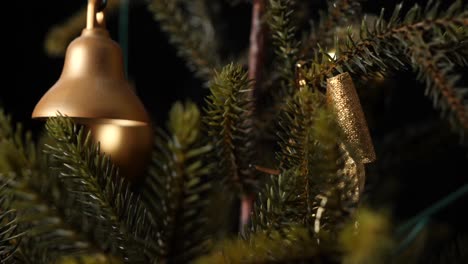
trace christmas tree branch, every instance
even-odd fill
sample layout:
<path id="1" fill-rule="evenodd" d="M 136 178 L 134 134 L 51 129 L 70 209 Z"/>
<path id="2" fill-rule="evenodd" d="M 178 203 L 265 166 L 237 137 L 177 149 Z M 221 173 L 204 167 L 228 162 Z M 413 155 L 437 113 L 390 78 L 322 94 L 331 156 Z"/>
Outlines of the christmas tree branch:
<path id="1" fill-rule="evenodd" d="M 446 60 L 444 55 L 439 52 L 433 52 L 429 44 L 424 43 L 422 36 L 413 36 L 419 40 L 414 41 L 414 45 L 409 46 L 410 52 L 412 59 L 416 62 L 414 66 L 415 70 L 419 72 L 418 77 L 421 81 L 426 82 L 426 94 L 430 94 L 433 98 L 435 107 L 441 108 L 444 115 L 448 111 L 451 115 L 450 120 L 454 127 L 461 127 L 462 129 L 461 134 L 463 130 L 468 131 L 468 106 L 463 103 L 464 97 L 462 93 L 463 89 L 455 89 L 456 81 L 462 77 L 453 73 L 453 66 Z M 468 91 L 467 87 L 464 91 Z"/>
<path id="2" fill-rule="evenodd" d="M 40 186 L 33 186 L 30 179 L 28 183 L 23 179 L 15 179 L 10 182 L 8 188 L 14 199 L 12 202 L 12 207 L 17 208 L 19 228 L 24 234 L 19 249 L 19 258 L 36 263 L 49 263 L 57 260 L 64 256 L 87 254 L 91 252 L 99 252 L 99 248 L 93 242 L 88 240 L 83 234 L 82 230 L 68 221 L 71 217 L 78 217 L 74 219 L 79 220 L 79 213 L 73 212 L 73 204 L 66 200 L 68 197 L 61 195 L 62 201 L 51 201 L 51 194 L 57 194 L 58 190 L 50 187 L 57 187 L 50 178 L 40 177 L 40 175 L 30 175 L 42 181 L 42 189 L 36 189 Z M 55 200 L 59 197 L 52 197 Z M 61 251 L 56 249 L 61 247 Z"/>
<path id="3" fill-rule="evenodd" d="M 230 64 L 217 74 L 213 80 L 210 88 L 211 94 L 207 100 L 206 117 L 205 121 L 208 126 L 208 133 L 213 139 L 216 155 L 220 165 L 219 170 L 220 175 L 226 182 L 230 186 L 240 194 L 249 194 L 253 189 L 255 182 L 255 178 L 250 164 L 252 160 L 253 146 L 252 138 L 253 134 L 251 120 L 250 116 L 253 112 L 252 107 L 252 101 L 249 95 L 251 92 L 251 82 L 248 78 L 247 73 L 241 67 Z"/>
<path id="4" fill-rule="evenodd" d="M 199 77 L 205 80 L 211 79 L 214 70 L 220 67 L 221 63 L 218 52 L 217 41 L 213 26 L 205 14 L 196 14 L 186 5 L 196 5 L 198 1 L 166 0 L 151 0 L 149 8 L 155 15 L 155 19 L 157 19 L 161 25 L 162 29 L 168 33 L 170 42 L 176 46 L 178 50 L 178 55 L 186 60 L 190 69 Z M 184 7 L 189 10 L 184 13 Z"/>
<path id="5" fill-rule="evenodd" d="M 331 48 L 333 45 L 335 34 L 337 34 L 340 28 L 345 28 L 355 23 L 359 23 L 361 16 L 361 7 L 360 2 L 363 0 L 332 0 L 327 1 L 328 7 L 328 12 L 325 14 L 321 13 L 321 19 L 319 25 L 316 30 L 313 28 L 306 41 L 303 41 L 303 45 L 300 49 L 300 57 L 303 58 L 308 57 L 312 52 L 311 51 L 316 48 L 318 43 L 319 43 L 325 47 Z"/>
<path id="6" fill-rule="evenodd" d="M 159 131 L 153 156 L 153 162 L 143 190 L 143 200 L 152 214 L 158 228 L 157 239 L 160 245 L 158 260 L 164 263 L 185 263 L 198 256 L 207 252 L 210 245 L 210 235 L 208 231 L 208 219 L 203 215 L 209 203 L 208 198 L 214 188 L 210 176 L 214 164 L 205 162 L 202 158 L 209 154 L 212 149 L 210 145 L 203 144 L 199 111 L 195 104 L 189 102 L 184 105 L 176 102 L 170 113 L 169 128 L 170 136 L 163 131 Z"/>
<path id="7" fill-rule="evenodd" d="M 430 32 L 436 29 L 441 28 L 447 30 L 451 27 L 459 25 L 468 25 L 467 11 L 462 12 L 454 17 L 428 18 L 414 21 L 418 11 L 413 8 L 406 16 L 408 19 L 403 22 L 399 22 L 400 12 L 402 6 L 400 5 L 395 8 L 394 14 L 388 23 L 384 22 L 382 16 L 377 20 L 372 31 L 363 23 L 364 28 L 361 31 L 361 41 L 355 43 L 350 37 L 347 49 L 343 51 L 338 59 L 330 61 L 328 57 L 321 62 L 324 64 L 315 67 L 312 79 L 307 82 L 312 86 L 319 87 L 326 87 L 326 76 L 333 76 L 347 70 L 357 75 L 364 75 L 371 74 L 378 70 L 383 71 L 387 69 L 400 69 L 408 64 L 400 60 L 397 56 L 404 52 L 406 36 L 414 32 Z"/>
<path id="8" fill-rule="evenodd" d="M 433 46 L 434 50 L 436 50 L 440 51 L 445 54 L 446 54 L 448 60 L 455 65 L 463 67 L 467 67 L 468 65 L 468 33 L 467 36 L 461 37 L 460 38 L 457 43 L 450 43 L 450 45 L 441 45 L 439 46 L 434 44 Z"/>
<path id="9" fill-rule="evenodd" d="M 358 78 L 367 79 L 377 73 L 385 74 L 385 71 L 404 69 L 409 66 L 426 71 L 430 80 L 434 80 L 435 88 L 442 90 L 440 94 L 444 99 L 437 101 L 437 106 L 440 101 L 448 102 L 457 122 L 454 122 L 466 130 L 466 106 L 462 106 L 459 93 L 453 89 L 453 82 L 456 78 L 448 79 L 440 74 L 440 63 L 423 61 L 420 52 L 418 58 L 414 58 L 414 49 L 422 46 L 424 42 L 441 44 L 453 43 L 452 39 L 462 39 L 466 31 L 462 29 L 468 25 L 468 11 L 462 8 L 462 4 L 459 0 L 451 6 L 446 12 L 439 14 L 436 8 L 430 6 L 426 7 L 426 11 L 422 13 L 418 6 L 413 7 L 405 16 L 401 23 L 400 16 L 401 5 L 398 5 L 388 23 L 383 22 L 383 12 L 376 22 L 372 31 L 368 29 L 364 22 L 361 31 L 361 41 L 355 42 L 350 35 L 345 51 L 338 51 L 339 56 L 336 60 L 326 55 L 324 51 L 320 51 L 323 55 L 321 59 L 316 59 L 309 68 L 303 71 L 309 86 L 326 88 L 326 78 L 348 71 Z M 438 62 L 451 60 L 441 50 L 438 54 Z M 415 41 L 413 37 L 416 34 L 423 35 L 431 39 L 424 41 L 419 39 Z M 452 53 L 463 49 L 452 50 L 451 57 L 459 57 Z M 445 64 L 445 70 L 449 69 L 450 64 Z M 433 58 L 427 56 L 427 50 L 424 58 Z M 440 36 L 445 34 L 444 39 Z"/>
<path id="10" fill-rule="evenodd" d="M 302 208 L 304 208 L 303 191 L 303 179 L 300 179 L 294 169 L 286 171 L 278 175 L 272 175 L 269 180 L 265 185 L 263 189 L 258 195 L 252 216 L 251 232 L 261 232 L 268 233 L 288 227 L 294 224 L 301 224 L 303 219 Z"/>
<path id="11" fill-rule="evenodd" d="M 70 223 L 70 219 L 78 220 L 80 214 L 73 210 L 74 206 L 70 201 L 70 194 L 64 191 L 62 186 L 58 183 L 56 175 L 52 173 L 47 173 L 45 162 L 38 158 L 39 154 L 29 132 L 24 136 L 20 124 L 14 130 L 11 125 L 11 119 L 0 112 L 0 131 L 0 172 L 11 177 L 0 176 L 0 182 L 4 184 L 4 190 L 10 197 L 10 207 L 16 209 L 17 215 L 18 231 L 24 233 L 21 244 L 18 249 L 18 255 L 22 259 L 37 263 L 49 263 L 58 259 L 63 256 L 94 252 L 99 248 L 82 235 L 82 231 L 79 227 L 82 223 Z M 62 250 L 56 249 L 62 246 Z"/>
<path id="12" fill-rule="evenodd" d="M 293 94 L 295 82 L 294 68 L 298 58 L 298 48 L 300 44 L 299 42 L 295 40 L 296 28 L 292 21 L 293 19 L 295 5 L 293 0 L 269 0 L 268 12 L 268 22 L 275 48 L 275 53 L 277 57 L 277 68 L 281 76 L 281 81 L 282 91 L 278 94 L 289 95 Z"/>
<path id="13" fill-rule="evenodd" d="M 293 226 L 288 228 L 278 229 L 271 233 L 267 234 L 260 232 L 252 235 L 245 240 L 241 239 L 224 242 L 211 254 L 196 260 L 195 263 L 203 264 L 240 263 L 256 264 L 277 263 L 337 263 L 329 256 L 334 256 L 339 259 L 338 255 L 339 253 L 335 246 L 324 239 L 321 243 L 317 243 L 317 239 L 306 229 L 297 226 Z"/>
<path id="14" fill-rule="evenodd" d="M 91 142 L 90 132 L 85 136 L 83 128 L 78 128 L 70 118 L 61 116 L 47 120 L 46 128 L 49 134 L 55 141 L 55 145 L 48 145 L 48 152 L 60 166 L 59 178 L 68 190 L 74 194 L 75 206 L 81 210 L 87 221 L 91 222 L 89 231 L 99 242 L 103 250 L 109 250 L 114 254 L 121 256 L 126 262 L 139 263 L 145 263 L 145 256 L 154 252 L 152 241 L 147 239 L 152 233 L 151 226 L 147 225 L 147 215 L 140 201 L 129 189 L 124 179 L 120 178 L 116 169 L 108 157 L 101 154 L 99 146 Z"/>
<path id="15" fill-rule="evenodd" d="M 11 203 L 9 195 L 7 192 L 6 187 L 9 183 L 9 179 L 5 175 L 0 174 L 0 239 L 0 258 L 2 261 L 2 263 L 14 263 L 14 256 L 19 247 L 21 238 L 23 234 L 18 230 L 18 220 L 16 215 L 16 211 L 11 207 Z"/>
<path id="16" fill-rule="evenodd" d="M 303 86 L 288 102 L 279 120 L 280 129 L 278 134 L 280 151 L 276 154 L 281 172 L 280 176 L 272 176 L 272 180 L 263 189 L 256 203 L 253 218 L 253 231 L 269 231 L 287 226 L 300 224 L 308 228 L 312 232 L 320 233 L 323 229 L 337 231 L 351 214 L 358 201 L 359 175 L 362 170 L 351 157 L 349 151 L 340 146 L 341 135 L 330 110 L 326 106 L 323 94 Z"/>
<path id="17" fill-rule="evenodd" d="M 306 175 L 307 173 L 310 154 L 314 148 L 311 143 L 313 141 L 312 136 L 312 132 L 314 128 L 315 114 L 320 106 L 320 95 L 312 92 L 307 89 L 302 89 L 297 92 L 293 98 L 287 102 L 287 107 L 280 117 L 279 125 L 281 129 L 278 134 L 281 151 L 278 155 L 281 170 L 288 170 L 293 168 L 300 167 L 302 175 Z"/>

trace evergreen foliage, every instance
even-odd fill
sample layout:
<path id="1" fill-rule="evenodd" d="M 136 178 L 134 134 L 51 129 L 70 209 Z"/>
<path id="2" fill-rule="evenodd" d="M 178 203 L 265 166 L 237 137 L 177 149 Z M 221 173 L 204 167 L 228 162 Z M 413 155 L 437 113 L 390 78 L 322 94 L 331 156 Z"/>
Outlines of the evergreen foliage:
<path id="1" fill-rule="evenodd" d="M 17 258 L 27 263 L 48 263 L 62 256 L 83 252 L 90 249 L 90 243 L 79 236 L 76 228 L 68 223 L 67 218 L 79 217 L 81 214 L 76 211 L 66 192 L 53 174 L 49 175 L 43 174 L 44 164 L 39 160 L 37 151 L 31 140 L 30 132 L 24 136 L 20 125 L 16 129 L 12 128 L 9 117 L 5 116 L 2 111 L 0 115 L 0 121 L 2 128 L 0 143 L 2 165 L 1 166 L 1 174 L 10 176 L 0 178 L 4 188 L 3 200 L 10 196 L 10 207 L 16 209 L 17 232 L 23 233 L 20 243 L 15 244 L 18 249 Z M 3 207 L 2 203 L 2 210 L 8 210 Z"/>
<path id="2" fill-rule="evenodd" d="M 209 223 L 206 214 L 206 209 L 209 204 L 213 186 L 211 174 L 213 173 L 214 164 L 202 159 L 212 151 L 212 146 L 205 142 L 201 128 L 201 120 L 200 113 L 195 104 L 188 102 L 184 104 L 177 103 L 172 107 L 168 126 L 170 135 L 160 129 L 157 134 L 153 156 L 153 162 L 145 182 L 143 192 L 143 200 L 154 217 L 158 231 L 154 239 L 158 241 L 158 260 L 163 263 L 185 263 L 197 256 L 207 252 L 211 245 Z"/>
<path id="3" fill-rule="evenodd" d="M 380 16 L 371 27 L 368 26 L 364 17 L 358 39 L 349 34 L 346 43 L 339 43 L 335 46 L 337 57 L 333 58 L 328 55 L 325 50 L 320 49 L 316 51 L 315 58 L 308 66 L 300 70 L 311 87 L 326 89 L 326 79 L 340 73 L 350 72 L 355 80 L 368 80 L 371 76 L 387 75 L 388 71 L 402 70 L 413 67 L 418 73 L 418 78 L 427 84 L 426 94 L 432 97 L 436 107 L 441 109 L 443 113 L 450 112 L 450 120 L 453 126 L 463 135 L 467 129 L 466 118 L 467 108 L 465 102 L 466 88 L 456 87 L 459 76 L 453 72 L 453 62 L 462 62 L 463 53 L 466 52 L 466 43 L 462 42 L 466 39 L 467 7 L 460 1 L 456 1 L 445 11 L 439 10 L 437 2 L 429 1 L 424 9 L 416 5 L 405 14 L 401 14 L 402 5 L 397 5 L 390 19 L 385 22 L 383 9 Z M 446 49 L 438 49 L 434 47 L 449 47 L 453 47 L 450 52 Z"/>
<path id="4" fill-rule="evenodd" d="M 439 9 L 439 2 L 430 1 L 423 7 L 416 5 L 404 14 L 399 3 L 388 20 L 383 10 L 377 19 L 362 18 L 360 0 L 327 1 L 328 9 L 322 16 L 317 28 L 304 32 L 296 20 L 297 0 L 267 0 L 264 20 L 274 52 L 263 69 L 268 79 L 262 86 L 271 97 L 265 109 L 255 109 L 260 104 L 252 98 L 254 80 L 249 80 L 245 65 L 231 63 L 223 67 L 219 35 L 215 30 L 212 1 L 152 0 L 148 4 L 164 31 L 197 76 L 207 80 L 210 93 L 201 112 L 195 102 L 175 103 L 170 112 L 167 128 L 156 128 L 151 164 L 141 186 L 133 186 L 119 175 L 118 169 L 92 138 L 86 127 L 75 124 L 73 119 L 60 115 L 49 119 L 46 124 L 47 133 L 35 144 L 30 133 L 24 132 L 20 124 L 13 126 L 10 117 L 0 110 L 0 263 L 312 263 L 379 263 L 399 259 L 389 253 L 394 245 L 391 223 L 386 215 L 360 208 L 365 168 L 355 156 L 355 146 L 346 143 L 324 93 L 327 78 L 348 71 L 358 84 L 402 70 L 412 70 L 426 87 L 426 94 L 462 137 L 468 130 L 467 88 L 461 86 L 459 68 L 468 66 L 468 6 L 462 1 L 456 1 L 445 10 Z M 256 198 L 247 230 L 232 229 L 230 221 L 217 228 L 225 215 L 239 215 L 228 198 Z M 459 260 L 467 257 L 456 249 L 454 255 Z M 267 126 L 258 125 L 266 112 Z M 242 1 L 228 1 L 234 6 Z"/>
<path id="5" fill-rule="evenodd" d="M 224 67 L 221 72 L 216 74 L 210 85 L 210 89 L 211 95 L 207 97 L 206 117 L 205 122 L 208 127 L 208 135 L 212 138 L 213 142 L 214 152 L 219 164 L 217 170 L 219 174 L 229 187 L 233 187 L 236 192 L 243 194 L 250 193 L 256 184 L 255 174 L 251 166 L 254 148 L 253 142 L 254 136 L 253 126 L 251 118 L 253 111 L 253 103 L 249 95 L 251 88 L 251 81 L 248 79 L 247 72 L 237 65 L 230 64 Z"/>
<path id="6" fill-rule="evenodd" d="M 354 24 L 359 24 L 362 16 L 361 5 L 362 0 L 334 0 L 336 1 L 327 0 L 327 12 L 320 12 L 320 20 L 317 27 L 312 24 L 311 32 L 307 35 L 306 41 L 302 41 L 301 52 L 301 57 L 308 57 L 318 43 L 323 47 L 333 47 L 335 42 L 335 37 L 340 37 L 339 35 L 340 31 L 346 31 L 346 29 Z"/>
<path id="7" fill-rule="evenodd" d="M 278 229 L 272 233 L 268 234 L 261 233 L 253 235 L 245 240 L 237 240 L 227 241 L 223 243 L 209 255 L 199 259 L 194 263 L 205 263 L 209 264 L 222 263 L 246 263 L 250 264 L 257 263 L 338 263 L 339 253 L 331 244 L 325 243 L 319 244 L 311 233 L 306 229 L 300 227 L 294 226 L 287 229 Z"/>
<path id="8" fill-rule="evenodd" d="M 15 210 L 10 207 L 9 203 L 10 203 L 8 195 L 5 190 L 5 186 L 8 184 L 2 176 L 2 180 L 0 183 L 0 208 L 3 210 L 0 214 L 0 258 L 2 262 L 8 263 L 13 261 L 14 255 L 18 247 L 19 243 L 14 240 L 20 240 L 22 234 L 18 232 L 18 221 Z"/>
<path id="9" fill-rule="evenodd" d="M 269 8 L 268 21 L 272 34 L 273 44 L 275 45 L 276 63 L 276 69 L 278 69 L 281 80 L 282 91 L 279 95 L 291 95 L 293 92 L 295 81 L 294 68 L 298 60 L 298 48 L 300 44 L 296 39 L 297 30 L 292 20 L 294 13 L 295 4 L 294 1 L 288 0 L 269 0 Z"/>
<path id="10" fill-rule="evenodd" d="M 306 89 L 300 89 L 289 103 L 279 122 L 281 128 L 279 134 L 280 151 L 277 155 L 281 173 L 277 176 L 271 176 L 271 182 L 265 186 L 253 215 L 254 230 L 278 230 L 285 225 L 300 224 L 308 228 L 312 232 L 318 232 L 323 228 L 331 230 L 339 227 L 356 206 L 359 199 L 359 183 L 357 179 L 348 174 L 349 166 L 357 170 L 357 164 L 351 157 L 349 152 L 340 147 L 341 137 L 338 128 L 334 122 L 334 117 L 331 111 L 325 106 L 323 95 Z"/>
<path id="11" fill-rule="evenodd" d="M 144 208 L 138 197 L 131 192 L 125 180 L 118 175 L 118 171 L 107 156 L 100 153 L 99 145 L 92 142 L 90 133 L 74 124 L 70 118 L 62 117 L 49 119 L 46 125 L 48 133 L 55 141 L 55 145 L 47 145 L 47 151 L 52 158 L 61 165 L 58 177 L 68 192 L 72 193 L 75 203 L 74 207 L 80 209 L 83 223 L 89 223 L 84 228 L 91 235 L 101 240 L 100 245 L 104 246 L 103 250 L 108 250 L 114 254 L 121 256 L 126 262 L 135 263 L 146 263 L 143 252 L 153 250 L 155 246 L 148 243 L 147 238 L 152 232 L 148 225 L 149 221 Z"/>
<path id="12" fill-rule="evenodd" d="M 178 48 L 178 53 L 182 58 L 186 59 L 190 68 L 197 76 L 206 80 L 210 80 L 213 74 L 213 69 L 220 67 L 221 63 L 219 56 L 219 49 L 217 45 L 219 42 L 214 31 L 214 27 L 209 17 L 209 10 L 211 6 L 216 4 L 205 0 L 186 1 L 182 0 L 155 0 L 150 2 L 149 9 L 155 14 L 155 18 L 159 21 L 162 29 L 168 33 L 170 42 Z"/>

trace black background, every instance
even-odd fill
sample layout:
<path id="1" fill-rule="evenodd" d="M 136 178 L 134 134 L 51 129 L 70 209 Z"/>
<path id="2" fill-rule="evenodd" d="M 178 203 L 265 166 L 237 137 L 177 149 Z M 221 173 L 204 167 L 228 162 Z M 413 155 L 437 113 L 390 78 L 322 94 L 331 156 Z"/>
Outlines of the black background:
<path id="1" fill-rule="evenodd" d="M 410 156 L 409 160 L 398 162 L 393 169 L 387 169 L 381 162 L 370 166 L 370 170 L 385 175 L 371 180 L 370 192 L 387 184 L 396 184 L 396 188 L 383 198 L 385 205 L 393 204 L 395 219 L 403 219 L 415 214 L 468 181 L 466 148 L 461 147 L 456 134 L 443 132 L 451 130 L 446 121 L 440 121 L 439 113 L 433 109 L 431 100 L 424 96 L 424 87 L 415 82 L 415 74 L 411 72 L 400 73 L 398 79 L 391 80 L 391 89 L 387 88 L 379 100 L 370 105 L 363 100 L 364 108 L 379 112 L 379 119 L 370 123 L 377 151 L 387 151 L 384 156 Z M 44 37 L 51 26 L 61 22 L 84 5 L 86 1 L 34 1 L 11 1 L 2 7 L 4 17 L 2 38 L 3 46 L 3 84 L 0 88 L 0 104 L 13 116 L 14 120 L 23 122 L 26 127 L 36 131 L 42 124 L 30 120 L 31 113 L 38 100 L 54 83 L 60 75 L 63 59 L 48 57 L 44 51 Z M 169 45 L 165 34 L 160 31 L 158 23 L 154 21 L 146 6 L 139 0 L 140 4 L 133 4 L 130 10 L 129 39 L 129 76 L 136 86 L 137 92 L 150 113 L 156 125 L 163 124 L 170 106 L 174 101 L 189 98 L 201 104 L 207 91 L 186 67 L 184 61 L 177 57 L 175 48 Z M 226 18 L 233 22 L 227 33 L 238 46 L 247 46 L 250 18 L 250 5 L 242 4 L 226 12 Z M 417 137 L 410 141 L 398 142 L 389 150 L 384 148 L 384 136 L 399 130 L 403 134 L 408 133 L 407 127 L 419 122 L 433 119 L 442 132 L 433 132 L 430 136 L 431 140 L 426 142 L 428 137 Z M 467 199 L 463 198 L 442 211 L 434 218 L 446 224 L 456 227 L 461 233 L 467 231 L 468 218 L 464 214 L 467 208 Z M 397 1 L 373 1 L 365 2 L 364 12 L 377 13 L 380 7 L 385 7 L 389 14 Z M 107 24 L 113 38 L 118 39 L 118 27 L 117 15 L 110 17 Z M 420 146 L 415 154 L 404 152 L 412 145 Z M 393 182 L 383 178 L 390 173 L 394 176 Z M 416 1 L 407 1 L 406 8 Z"/>

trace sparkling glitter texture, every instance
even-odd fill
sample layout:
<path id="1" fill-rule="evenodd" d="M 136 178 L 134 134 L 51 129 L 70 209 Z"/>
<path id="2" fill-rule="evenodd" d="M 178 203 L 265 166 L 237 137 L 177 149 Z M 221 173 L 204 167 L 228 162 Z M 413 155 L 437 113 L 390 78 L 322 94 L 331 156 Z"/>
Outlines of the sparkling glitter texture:
<path id="1" fill-rule="evenodd" d="M 348 73 L 344 73 L 328 79 L 327 80 L 327 100 L 333 107 L 336 113 L 338 123 L 344 133 L 347 144 L 351 145 L 355 153 L 356 162 L 367 163 L 375 162 L 376 156 L 364 114 L 353 82 L 351 77 Z"/>

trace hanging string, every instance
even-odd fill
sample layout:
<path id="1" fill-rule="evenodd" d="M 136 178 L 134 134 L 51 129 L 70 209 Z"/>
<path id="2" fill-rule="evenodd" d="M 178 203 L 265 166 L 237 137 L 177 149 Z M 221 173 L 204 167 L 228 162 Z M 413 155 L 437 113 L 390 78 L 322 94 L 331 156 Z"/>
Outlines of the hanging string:
<path id="1" fill-rule="evenodd" d="M 427 224 L 431 216 L 439 212 L 446 207 L 458 199 L 462 197 L 468 193 L 468 184 L 464 184 L 463 186 L 437 202 L 435 204 L 421 212 L 407 221 L 396 230 L 397 236 L 401 236 L 405 233 L 409 231 L 409 233 L 406 237 L 400 244 L 398 248 L 394 252 L 394 254 L 399 254 L 412 243 Z"/>
<path id="2" fill-rule="evenodd" d="M 413 227 L 409 233 L 396 248 L 393 253 L 394 255 L 398 255 L 403 252 L 406 248 L 410 246 L 412 242 L 416 239 L 421 231 L 422 231 L 429 221 L 429 219 L 427 218 L 423 218 Z"/>
<path id="3" fill-rule="evenodd" d="M 119 14 L 119 43 L 121 47 L 123 53 L 124 65 L 125 74 L 128 79 L 128 48 L 129 26 L 129 0 L 120 0 L 121 2 Z"/>

